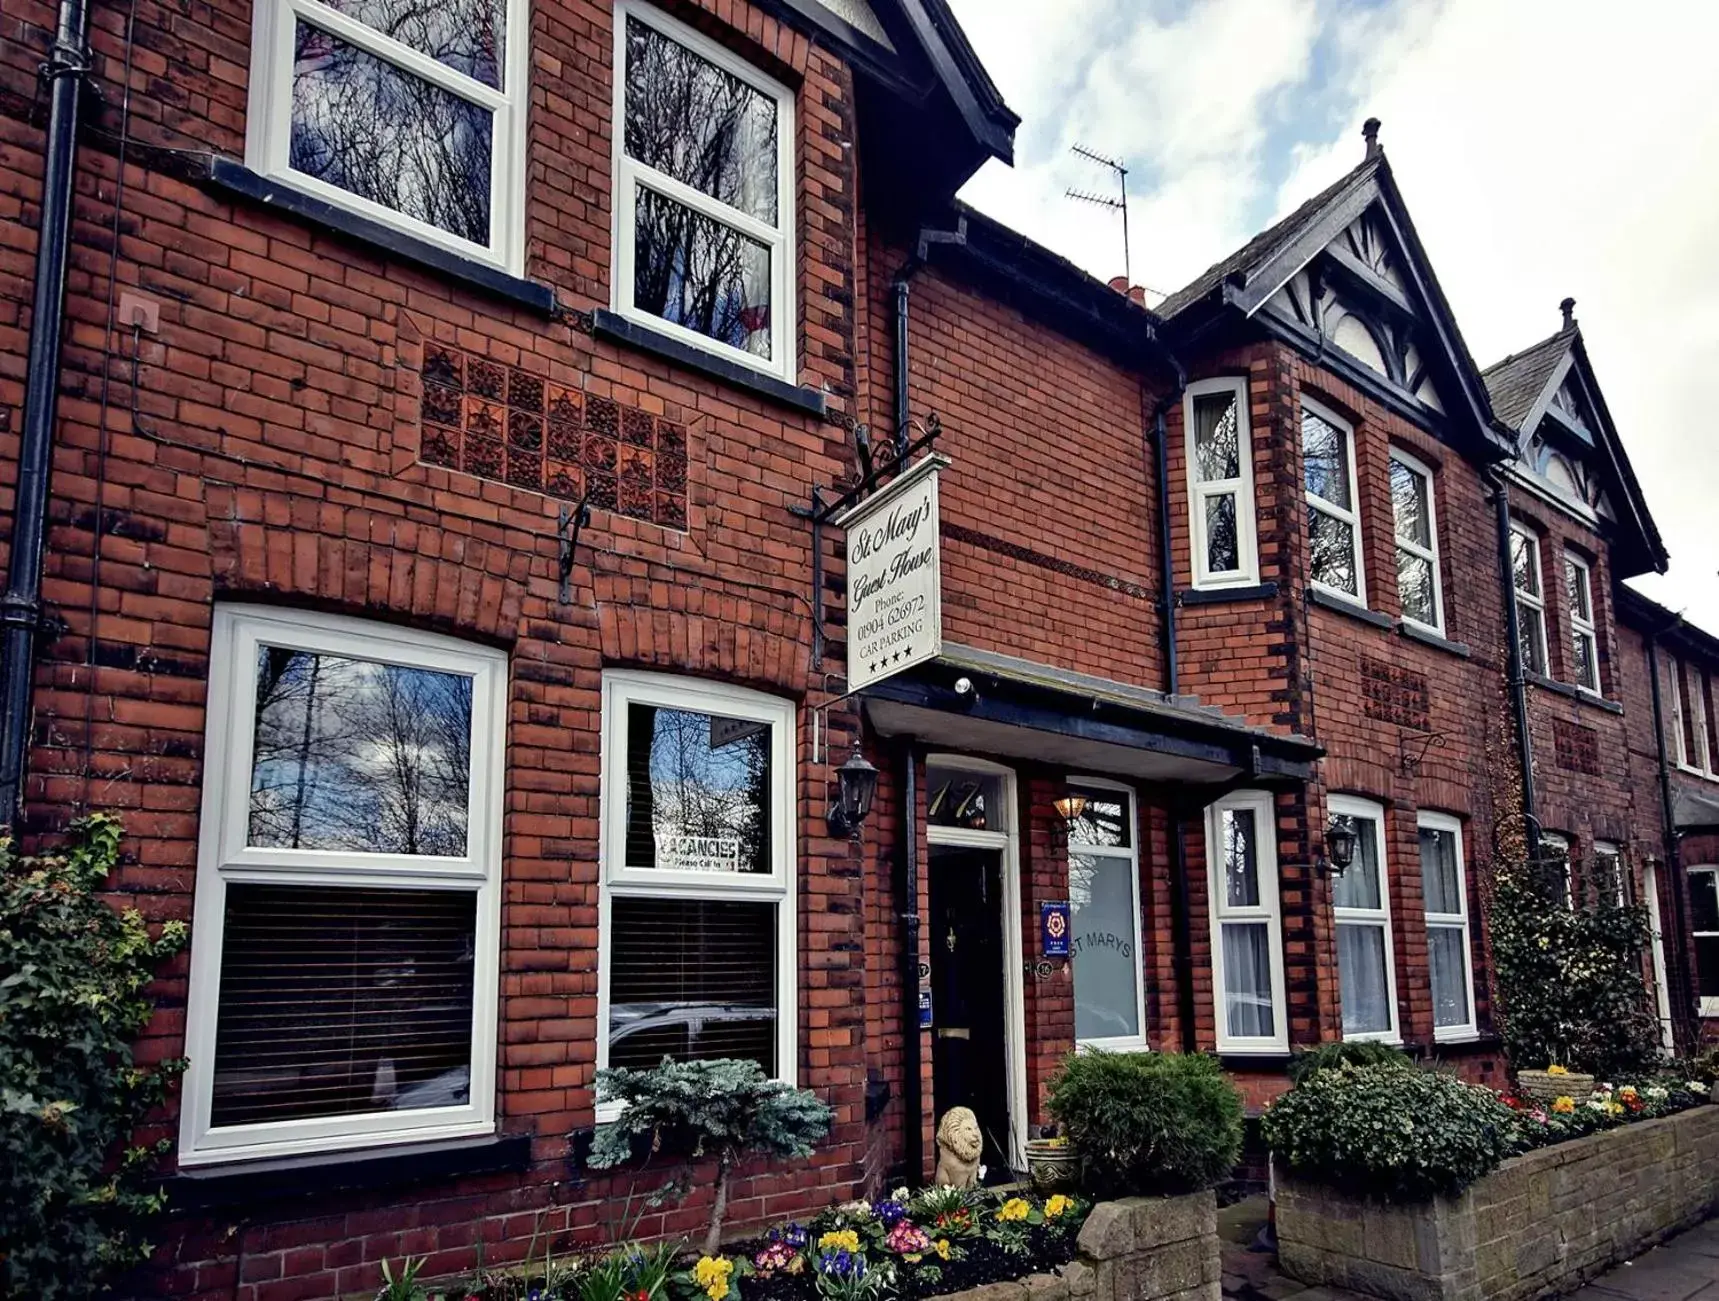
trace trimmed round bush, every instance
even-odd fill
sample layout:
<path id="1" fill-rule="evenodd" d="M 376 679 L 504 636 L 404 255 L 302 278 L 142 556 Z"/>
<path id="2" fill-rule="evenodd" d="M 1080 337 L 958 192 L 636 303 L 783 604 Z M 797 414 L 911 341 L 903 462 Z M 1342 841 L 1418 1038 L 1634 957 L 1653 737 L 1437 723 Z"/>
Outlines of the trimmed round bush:
<path id="1" fill-rule="evenodd" d="M 1470 1085 L 1450 1075 L 1386 1064 L 1344 1065 L 1312 1073 L 1271 1105 L 1262 1120 L 1263 1133 L 1281 1167 L 1300 1177 L 1358 1195 L 1394 1202 L 1414 1202 L 1457 1193 L 1492 1171 L 1514 1151 L 1516 1131 L 1513 1113 L 1491 1090 Z"/>
<path id="2" fill-rule="evenodd" d="M 1407 1070 L 1415 1067 L 1412 1059 L 1396 1047 L 1375 1041 L 1339 1041 L 1323 1043 L 1314 1048 L 1296 1052 L 1290 1063 L 1288 1073 L 1292 1085 L 1298 1085 L 1316 1073 L 1349 1064 L 1356 1066 L 1396 1066 Z"/>
<path id="3" fill-rule="evenodd" d="M 1239 1158 L 1242 1140 L 1241 1098 L 1212 1057 L 1180 1054 L 1088 1052 L 1069 1055 L 1051 1088 L 1047 1104 L 1080 1160 L 1084 1187 L 1098 1196 L 1190 1192 L 1210 1187 L 1228 1177 Z"/>

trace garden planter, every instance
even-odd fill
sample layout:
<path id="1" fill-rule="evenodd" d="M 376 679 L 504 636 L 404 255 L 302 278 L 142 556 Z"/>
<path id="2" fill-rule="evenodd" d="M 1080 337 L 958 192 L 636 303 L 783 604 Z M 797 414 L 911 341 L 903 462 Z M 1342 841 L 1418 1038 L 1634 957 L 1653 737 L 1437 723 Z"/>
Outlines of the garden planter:
<path id="1" fill-rule="evenodd" d="M 1524 1301 L 1578 1289 L 1586 1280 L 1706 1216 L 1719 1202 L 1719 1107 L 1700 1106 L 1672 1116 L 1631 1124 L 1515 1157 L 1457 1197 L 1404 1206 L 1382 1205 L 1279 1174 L 1276 1213 L 1280 1263 L 1286 1272 L 1306 1283 L 1346 1288 L 1397 1301 Z"/>
<path id="2" fill-rule="evenodd" d="M 1064 1140 L 1041 1140 L 1028 1140 L 1027 1155 L 1029 1171 L 1034 1188 L 1042 1193 L 1051 1193 L 1068 1188 L 1073 1184 L 1077 1169 L 1077 1160 L 1070 1145 Z"/>
<path id="3" fill-rule="evenodd" d="M 1519 1093 L 1545 1104 L 1549 1104 L 1562 1096 L 1585 1100 L 1595 1088 L 1596 1078 L 1591 1074 L 1571 1072 L 1556 1075 L 1542 1070 L 1523 1070 L 1517 1076 Z"/>

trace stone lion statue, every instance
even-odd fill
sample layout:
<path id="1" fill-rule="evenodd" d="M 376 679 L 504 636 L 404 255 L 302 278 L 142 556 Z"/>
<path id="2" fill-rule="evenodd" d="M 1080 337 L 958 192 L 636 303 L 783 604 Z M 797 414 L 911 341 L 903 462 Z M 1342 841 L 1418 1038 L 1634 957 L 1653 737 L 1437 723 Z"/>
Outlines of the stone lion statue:
<path id="1" fill-rule="evenodd" d="M 934 1185 L 971 1188 L 976 1186 L 983 1145 L 982 1133 L 975 1114 L 969 1108 L 957 1106 L 947 1111 L 942 1118 L 936 1132 L 936 1143 L 939 1153 L 934 1179 Z"/>

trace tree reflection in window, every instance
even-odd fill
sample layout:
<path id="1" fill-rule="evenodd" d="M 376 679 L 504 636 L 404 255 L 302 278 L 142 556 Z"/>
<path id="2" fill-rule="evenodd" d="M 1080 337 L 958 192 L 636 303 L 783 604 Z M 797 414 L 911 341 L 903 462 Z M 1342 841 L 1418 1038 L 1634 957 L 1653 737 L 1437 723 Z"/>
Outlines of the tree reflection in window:
<path id="1" fill-rule="evenodd" d="M 409 73 L 301 20 L 295 34 L 290 161 L 292 169 L 482 246 L 490 243 L 493 115 L 488 109 Z M 484 57 L 480 40 L 464 53 L 477 66 Z"/>
<path id="2" fill-rule="evenodd" d="M 768 724 L 635 703 L 628 704 L 626 865 L 631 868 L 768 874 L 771 870 L 770 824 L 771 728 Z"/>
<path id="3" fill-rule="evenodd" d="M 248 841 L 253 847 L 462 857 L 466 852 L 472 725 L 472 680 L 467 676 L 345 658 L 340 656 L 266 646 L 259 649 Z"/>
<path id="4" fill-rule="evenodd" d="M 502 70 L 505 66 L 507 10 L 505 0 L 322 0 L 329 7 L 493 89 L 503 89 Z"/>
<path id="5" fill-rule="evenodd" d="M 638 187 L 635 217 L 634 302 L 637 308 L 741 350 L 769 359 L 772 354 L 771 327 L 770 250 L 738 231 L 642 186 Z"/>

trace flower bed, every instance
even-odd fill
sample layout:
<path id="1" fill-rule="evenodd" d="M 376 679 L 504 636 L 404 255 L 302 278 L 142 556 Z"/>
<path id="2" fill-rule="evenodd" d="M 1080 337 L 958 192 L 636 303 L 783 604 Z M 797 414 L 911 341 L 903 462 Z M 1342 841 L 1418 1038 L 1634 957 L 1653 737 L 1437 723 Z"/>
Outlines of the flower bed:
<path id="1" fill-rule="evenodd" d="M 1523 1152 L 1563 1142 L 1631 1122 L 1675 1114 L 1707 1100 L 1708 1091 L 1702 1080 L 1673 1080 L 1639 1085 L 1599 1083 L 1581 1097 L 1563 1094 L 1545 1102 L 1508 1093 L 1500 1094 L 1501 1100 L 1516 1113 L 1516 1151 Z"/>

